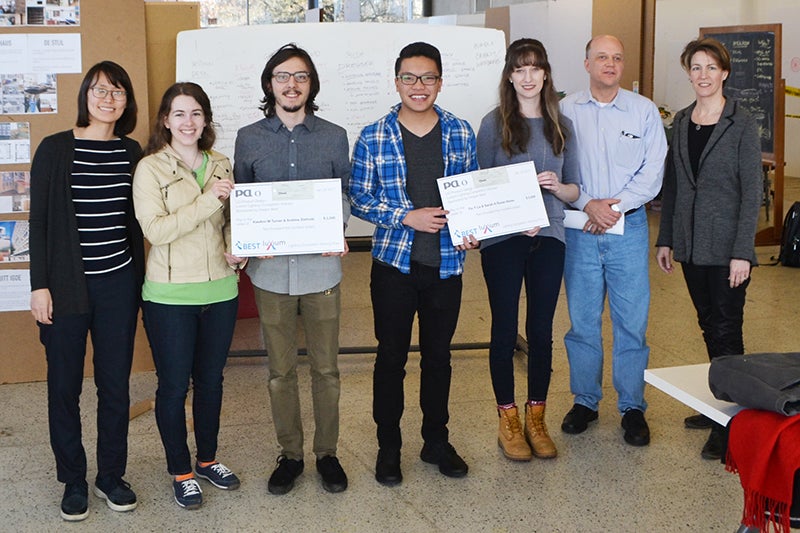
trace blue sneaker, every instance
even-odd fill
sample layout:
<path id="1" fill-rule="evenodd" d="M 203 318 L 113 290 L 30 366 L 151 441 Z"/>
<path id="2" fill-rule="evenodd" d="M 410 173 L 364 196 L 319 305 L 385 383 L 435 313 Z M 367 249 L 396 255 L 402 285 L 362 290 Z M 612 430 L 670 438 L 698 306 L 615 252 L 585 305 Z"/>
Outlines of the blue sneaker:
<path id="1" fill-rule="evenodd" d="M 216 487 L 225 490 L 233 490 L 238 489 L 240 485 L 240 481 L 234 473 L 224 465 L 218 462 L 214 462 L 213 464 L 203 467 L 196 463 L 195 470 L 197 476 L 206 480 Z"/>
<path id="2" fill-rule="evenodd" d="M 130 511 L 136 508 L 137 504 L 137 499 L 135 493 L 130 489 L 130 484 L 120 478 L 97 478 L 93 490 L 94 494 L 98 497 L 106 501 L 109 508 L 115 511 L 122 512 Z"/>
<path id="3" fill-rule="evenodd" d="M 81 521 L 88 517 L 88 488 L 87 484 L 84 480 L 83 482 L 66 484 L 64 493 L 61 504 L 61 517 L 67 521 Z"/>
<path id="4" fill-rule="evenodd" d="M 202 504 L 202 491 L 199 484 L 195 478 L 192 478 L 182 481 L 173 480 L 174 498 L 178 505 L 187 509 L 198 509 Z"/>

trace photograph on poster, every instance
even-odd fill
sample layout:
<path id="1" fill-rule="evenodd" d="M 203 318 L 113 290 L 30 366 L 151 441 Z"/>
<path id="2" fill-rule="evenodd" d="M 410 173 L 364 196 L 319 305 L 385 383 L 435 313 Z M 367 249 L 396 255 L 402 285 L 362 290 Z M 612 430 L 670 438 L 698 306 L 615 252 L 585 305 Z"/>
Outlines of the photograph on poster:
<path id="1" fill-rule="evenodd" d="M 51 26 L 78 25 L 80 21 L 80 0 L 0 0 L 0 25 L 20 25 Z"/>
<path id="2" fill-rule="evenodd" d="M 27 171 L 8 171 L 6 172 L 0 172 L 0 213 L 27 212 L 30 207 L 30 173 Z"/>
<path id="3" fill-rule="evenodd" d="M 0 26 L 17 26 L 21 25 L 24 18 L 25 8 L 25 4 L 24 0 L 0 0 Z"/>
<path id="4" fill-rule="evenodd" d="M 54 73 L 47 74 L 0 74 L 0 114 L 53 113 L 57 113 L 57 78 Z"/>
<path id="5" fill-rule="evenodd" d="M 0 262 L 25 262 L 29 261 L 29 225 L 28 221 L 18 220 L 0 221 Z"/>
<path id="6" fill-rule="evenodd" d="M 19 269 L 2 269 L 0 272 L 0 311 L 25 311 L 30 310 L 30 271 Z"/>
<path id="7" fill-rule="evenodd" d="M 0 164 L 15 164 L 30 163 L 30 122 L 4 122 L 0 124 Z"/>

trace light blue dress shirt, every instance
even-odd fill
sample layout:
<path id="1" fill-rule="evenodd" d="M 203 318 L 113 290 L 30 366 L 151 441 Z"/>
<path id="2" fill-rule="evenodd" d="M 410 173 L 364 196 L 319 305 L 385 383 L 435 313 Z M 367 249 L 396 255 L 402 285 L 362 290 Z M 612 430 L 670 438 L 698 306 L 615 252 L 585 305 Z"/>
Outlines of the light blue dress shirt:
<path id="1" fill-rule="evenodd" d="M 561 101 L 561 112 L 572 121 L 577 137 L 579 166 L 581 177 L 580 197 L 571 205 L 582 210 L 591 199 L 615 198 L 620 200 L 619 208 L 622 213 L 637 208 L 653 199 L 661 189 L 665 157 L 667 150 L 666 138 L 658 109 L 651 100 L 627 90 L 620 88 L 614 100 L 606 105 L 594 99 L 588 89 L 568 96 Z"/>

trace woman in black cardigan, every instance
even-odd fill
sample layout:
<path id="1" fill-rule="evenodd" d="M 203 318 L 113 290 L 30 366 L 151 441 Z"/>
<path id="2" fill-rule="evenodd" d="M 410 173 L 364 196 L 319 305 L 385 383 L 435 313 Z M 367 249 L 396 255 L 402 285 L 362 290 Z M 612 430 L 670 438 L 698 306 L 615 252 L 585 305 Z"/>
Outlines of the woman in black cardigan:
<path id="1" fill-rule="evenodd" d="M 673 124 L 673 137 L 665 167 L 662 210 L 657 247 L 657 264 L 666 273 L 673 272 L 671 256 L 680 263 L 701 327 L 709 358 L 744 353 L 742 329 L 746 287 L 749 283 L 751 268 L 756 265 L 754 243 L 762 191 L 761 156 L 760 141 L 755 121 L 737 102 L 724 96 L 723 87 L 731 71 L 730 54 L 720 42 L 711 37 L 689 42 L 680 57 L 696 95 L 696 101 L 676 114 Z M 724 445 L 724 429 L 701 414 L 685 419 L 685 426 L 695 429 L 712 428 L 701 454 L 705 459 L 720 459 Z"/>
<path id="2" fill-rule="evenodd" d="M 136 496 L 122 477 L 126 469 L 129 398 L 129 380 L 144 264 L 143 238 L 133 211 L 131 188 L 133 169 L 141 156 L 140 144 L 126 137 L 136 126 L 137 107 L 128 73 L 116 63 L 105 61 L 94 65 L 83 78 L 78 97 L 78 116 L 75 128 L 46 137 L 37 148 L 31 168 L 30 253 L 31 311 L 38 324 L 47 359 L 48 409 L 51 444 L 55 455 L 58 480 L 66 485 L 61 505 L 61 516 L 69 521 L 83 520 L 88 514 L 87 460 L 81 439 L 80 400 L 87 336 L 91 331 L 95 380 L 98 398 L 97 427 L 97 473 L 93 492 L 115 511 L 129 511 L 136 507 Z"/>

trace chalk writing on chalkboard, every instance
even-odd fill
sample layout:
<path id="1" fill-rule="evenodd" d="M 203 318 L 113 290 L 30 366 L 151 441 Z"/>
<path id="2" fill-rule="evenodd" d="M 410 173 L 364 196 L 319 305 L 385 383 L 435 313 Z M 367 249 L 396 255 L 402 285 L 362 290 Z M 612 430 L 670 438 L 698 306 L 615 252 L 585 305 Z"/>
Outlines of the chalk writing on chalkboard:
<path id="1" fill-rule="evenodd" d="M 731 71 L 724 91 L 726 96 L 737 100 L 753 115 L 757 122 L 762 145 L 762 152 L 774 154 L 775 120 L 775 88 L 776 84 L 775 63 L 775 33 L 770 31 L 751 32 L 708 33 L 704 35 L 717 39 L 725 45 L 731 56 Z"/>

